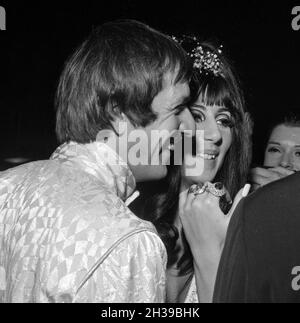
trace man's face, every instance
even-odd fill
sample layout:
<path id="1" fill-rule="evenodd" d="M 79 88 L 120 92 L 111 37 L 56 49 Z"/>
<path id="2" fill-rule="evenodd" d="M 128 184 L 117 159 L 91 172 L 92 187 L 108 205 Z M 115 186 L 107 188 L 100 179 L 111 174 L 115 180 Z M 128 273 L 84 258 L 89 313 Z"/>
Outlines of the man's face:
<path id="1" fill-rule="evenodd" d="M 176 73 L 168 73 L 165 76 L 162 90 L 157 94 L 152 103 L 152 108 L 158 118 L 151 124 L 143 128 L 133 129 L 132 127 L 131 130 L 142 130 L 148 139 L 145 145 L 146 146 L 144 152 L 148 154 L 147 159 L 147 163 L 140 164 L 132 163 L 130 152 L 131 148 L 137 143 L 132 143 L 128 142 L 128 163 L 134 175 L 137 182 L 152 180 L 157 180 L 163 178 L 167 175 L 167 166 L 170 160 L 170 151 L 173 147 L 168 144 L 172 133 L 180 128 L 180 130 L 185 130 L 185 129 L 193 131 L 195 127 L 194 120 L 188 109 L 184 105 L 188 98 L 190 93 L 189 87 L 187 82 L 174 84 Z M 160 142 L 157 142 L 157 134 L 160 133 L 159 137 L 161 138 Z"/>

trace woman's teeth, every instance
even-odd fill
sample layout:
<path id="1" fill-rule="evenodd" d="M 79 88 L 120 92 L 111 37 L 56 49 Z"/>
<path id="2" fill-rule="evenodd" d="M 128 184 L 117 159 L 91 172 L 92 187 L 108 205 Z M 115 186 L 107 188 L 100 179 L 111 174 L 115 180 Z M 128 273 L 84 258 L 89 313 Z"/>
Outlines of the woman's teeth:
<path id="1" fill-rule="evenodd" d="M 200 153 L 198 154 L 197 155 L 197 156 L 202 158 L 206 160 L 215 160 L 217 156 L 216 155 L 206 154 Z"/>

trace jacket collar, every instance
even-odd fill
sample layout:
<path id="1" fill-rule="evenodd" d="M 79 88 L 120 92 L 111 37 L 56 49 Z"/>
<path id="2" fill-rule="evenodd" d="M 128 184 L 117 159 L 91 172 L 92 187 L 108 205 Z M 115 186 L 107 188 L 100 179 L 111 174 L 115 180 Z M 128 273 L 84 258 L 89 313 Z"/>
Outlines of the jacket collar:
<path id="1" fill-rule="evenodd" d="M 136 185 L 134 177 L 126 162 L 122 160 L 116 152 L 104 143 L 96 141 L 88 144 L 81 144 L 73 142 L 65 143 L 58 147 L 50 158 L 62 161 L 62 162 L 72 164 L 72 166 L 77 167 L 95 177 L 100 181 L 105 183 L 111 189 L 123 200 L 125 200 L 131 195 L 134 190 Z"/>

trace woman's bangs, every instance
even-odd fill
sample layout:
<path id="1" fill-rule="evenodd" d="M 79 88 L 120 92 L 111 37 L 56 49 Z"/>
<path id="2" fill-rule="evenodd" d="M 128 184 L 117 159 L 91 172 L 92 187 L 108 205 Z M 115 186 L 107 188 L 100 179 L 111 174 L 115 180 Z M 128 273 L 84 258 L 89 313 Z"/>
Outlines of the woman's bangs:
<path id="1" fill-rule="evenodd" d="M 233 115 L 236 111 L 236 104 L 232 90 L 228 84 L 225 79 L 218 77 L 220 78 L 214 78 L 214 80 L 210 79 L 203 82 L 199 89 L 198 100 L 202 102 L 205 106 L 214 106 L 214 105 L 226 107 Z"/>

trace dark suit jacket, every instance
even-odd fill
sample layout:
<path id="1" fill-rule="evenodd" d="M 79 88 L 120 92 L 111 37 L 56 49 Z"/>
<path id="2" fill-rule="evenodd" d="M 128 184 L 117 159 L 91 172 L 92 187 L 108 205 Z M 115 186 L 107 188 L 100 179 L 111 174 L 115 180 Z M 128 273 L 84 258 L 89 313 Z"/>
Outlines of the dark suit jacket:
<path id="1" fill-rule="evenodd" d="M 300 172 L 280 181 L 274 182 L 260 189 L 241 201 L 233 215 L 229 227 L 225 245 L 219 267 L 214 293 L 214 302 L 300 302 Z"/>

